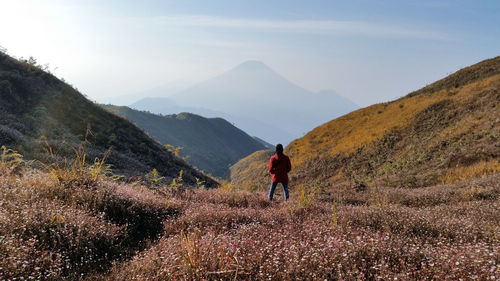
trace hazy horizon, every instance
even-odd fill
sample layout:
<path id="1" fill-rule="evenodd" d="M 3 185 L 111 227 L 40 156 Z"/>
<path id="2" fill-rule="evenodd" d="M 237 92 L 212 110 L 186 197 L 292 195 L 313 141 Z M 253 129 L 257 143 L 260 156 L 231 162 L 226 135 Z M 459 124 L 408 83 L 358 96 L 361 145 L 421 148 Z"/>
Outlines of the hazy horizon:
<path id="1" fill-rule="evenodd" d="M 74 1 L 2 0 L 3 14 L 0 20 L 0 45 L 8 50 L 9 54 L 18 57 L 34 57 L 42 64 L 49 64 L 52 72 L 70 83 L 93 100 L 103 102 L 182 82 L 189 85 L 211 78 L 247 60 L 261 61 L 297 85 L 311 91 L 331 89 L 361 106 L 392 100 L 422 87 L 463 67 L 498 55 L 500 44 L 500 4 L 496 1 L 314 1 L 254 1 L 250 3 L 229 1 L 118 1 Z"/>
<path id="2" fill-rule="evenodd" d="M 326 122 L 359 108 L 348 99 L 331 91 L 311 92 L 290 82 L 265 64 L 258 61 L 248 61 L 218 76 L 180 91 L 166 98 L 145 98 L 131 105 L 132 108 L 163 114 L 174 114 L 182 112 L 189 112 L 208 117 L 222 117 L 252 136 L 257 136 L 271 143 L 281 143 L 285 145 L 316 127 Z"/>

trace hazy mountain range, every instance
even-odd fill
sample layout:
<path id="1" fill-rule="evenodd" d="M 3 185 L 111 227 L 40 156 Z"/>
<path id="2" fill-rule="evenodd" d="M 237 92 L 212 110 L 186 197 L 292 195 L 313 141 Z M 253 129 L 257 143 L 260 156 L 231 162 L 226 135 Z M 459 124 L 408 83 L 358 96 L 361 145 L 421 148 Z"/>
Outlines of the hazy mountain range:
<path id="1" fill-rule="evenodd" d="M 334 118 L 347 113 L 358 108 L 354 103 L 332 91 L 311 92 L 292 83 L 261 62 L 257 61 L 247 61 L 216 77 L 190 87 L 166 98 L 145 98 L 131 105 L 131 107 L 156 113 L 169 114 L 183 112 L 189 112 L 209 117 L 221 117 L 226 119 L 249 134 L 256 136 L 274 144 L 280 142 L 286 144 L 317 126 Z"/>

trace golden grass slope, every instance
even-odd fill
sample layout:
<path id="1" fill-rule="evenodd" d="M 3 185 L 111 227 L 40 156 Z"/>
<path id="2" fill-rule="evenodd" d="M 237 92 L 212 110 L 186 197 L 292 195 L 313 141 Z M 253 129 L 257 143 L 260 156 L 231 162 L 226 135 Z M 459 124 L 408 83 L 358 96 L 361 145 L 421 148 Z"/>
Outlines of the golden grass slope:
<path id="1" fill-rule="evenodd" d="M 274 150 L 261 150 L 254 153 L 244 158 L 231 167 L 231 175 L 239 175 L 236 177 L 231 177 L 231 183 L 236 186 L 248 190 L 258 190 L 263 188 L 261 187 L 267 186 L 269 182 L 269 179 L 267 179 L 268 171 L 268 162 L 270 157 L 274 154 Z"/>
<path id="2" fill-rule="evenodd" d="M 138 183 L 120 184 L 103 177 L 95 178 L 89 170 L 79 171 L 69 170 L 66 177 L 56 179 L 49 173 L 34 169 L 15 151 L 4 150 L 0 159 L 0 280 L 270 280 L 498 280 L 500 276 L 500 224 L 500 174 L 463 182 L 412 189 L 376 186 L 365 190 L 343 189 L 314 192 L 305 185 L 293 190 L 289 202 L 283 203 L 278 195 L 275 203 L 268 200 L 265 192 L 234 191 L 228 183 L 214 190 L 173 188 L 169 185 L 158 185 L 153 190 Z M 260 159 L 267 160 L 270 152 L 260 152 Z"/>
<path id="3" fill-rule="evenodd" d="M 389 129 L 407 126 L 415 117 L 419 113 L 430 106 L 444 100 L 451 100 L 465 107 L 483 89 L 494 90 L 499 89 L 500 74 L 488 79 L 473 83 L 461 88 L 453 90 L 446 89 L 422 95 L 414 96 L 389 103 L 379 104 L 355 111 L 325 124 L 315 129 L 303 137 L 292 142 L 287 148 L 288 153 L 292 156 L 295 164 L 300 164 L 314 154 L 314 155 L 326 153 L 330 154 L 351 153 L 357 149 L 379 138 Z M 439 136 L 448 136 L 460 134 L 484 122 L 472 116 L 468 116 L 455 125 L 447 128 L 443 131 L 439 132 Z M 491 113 L 498 117 L 498 108 L 494 107 Z"/>
<path id="4" fill-rule="evenodd" d="M 499 172 L 498 159 L 499 154 L 500 122 L 499 104 L 500 98 L 500 56 L 461 70 L 451 75 L 405 97 L 392 102 L 373 105 L 353 112 L 318 127 L 286 147 L 285 152 L 291 157 L 293 169 L 292 180 L 300 182 L 327 178 L 331 182 L 348 182 L 352 184 L 365 186 L 372 184 L 420 186 L 440 182 L 448 182 L 454 178 L 459 179 L 465 176 L 452 176 L 461 171 L 456 168 L 474 165 L 485 167 L 480 171 L 474 171 L 477 176 Z M 246 170 L 244 178 L 255 178 L 253 182 L 245 183 L 245 187 L 259 182 L 260 172 L 253 172 Z M 256 157 L 251 155 L 244 161 L 249 162 L 253 159 L 257 162 L 247 166 L 259 167 L 268 164 Z M 242 177 L 235 168 L 231 177 L 234 182 L 240 182 Z"/>

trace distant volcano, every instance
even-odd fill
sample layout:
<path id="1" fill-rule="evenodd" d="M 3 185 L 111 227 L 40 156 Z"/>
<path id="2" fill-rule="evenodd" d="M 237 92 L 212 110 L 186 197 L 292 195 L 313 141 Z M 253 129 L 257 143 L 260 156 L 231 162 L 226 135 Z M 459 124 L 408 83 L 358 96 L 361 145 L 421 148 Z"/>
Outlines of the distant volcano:
<path id="1" fill-rule="evenodd" d="M 170 102 L 181 108 L 189 108 L 190 112 L 202 115 L 208 111 L 223 113 L 219 117 L 224 117 L 251 135 L 257 136 L 272 143 L 280 142 L 286 144 L 321 124 L 358 108 L 354 103 L 332 91 L 323 91 L 319 93 L 311 92 L 292 83 L 274 71 L 265 64 L 259 61 L 247 61 L 216 77 L 200 83 L 169 97 Z M 158 112 L 158 105 L 165 102 L 160 98 L 139 101 L 131 106 L 139 109 L 148 110 L 159 113 L 176 113 L 174 112 Z"/>

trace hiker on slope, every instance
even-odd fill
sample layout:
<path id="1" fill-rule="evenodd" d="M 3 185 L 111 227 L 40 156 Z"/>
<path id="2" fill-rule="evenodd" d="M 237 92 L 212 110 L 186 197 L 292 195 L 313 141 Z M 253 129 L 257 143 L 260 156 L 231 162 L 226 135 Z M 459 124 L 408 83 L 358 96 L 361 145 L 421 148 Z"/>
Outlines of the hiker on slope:
<path id="1" fill-rule="evenodd" d="M 283 145 L 279 143 L 276 147 L 276 153 L 270 158 L 269 167 L 269 171 L 272 175 L 272 181 L 269 193 L 269 200 L 272 201 L 275 189 L 279 182 L 282 184 L 284 193 L 285 201 L 289 200 L 288 181 L 289 181 L 288 177 L 288 173 L 291 169 L 291 163 L 289 157 L 283 154 Z"/>

